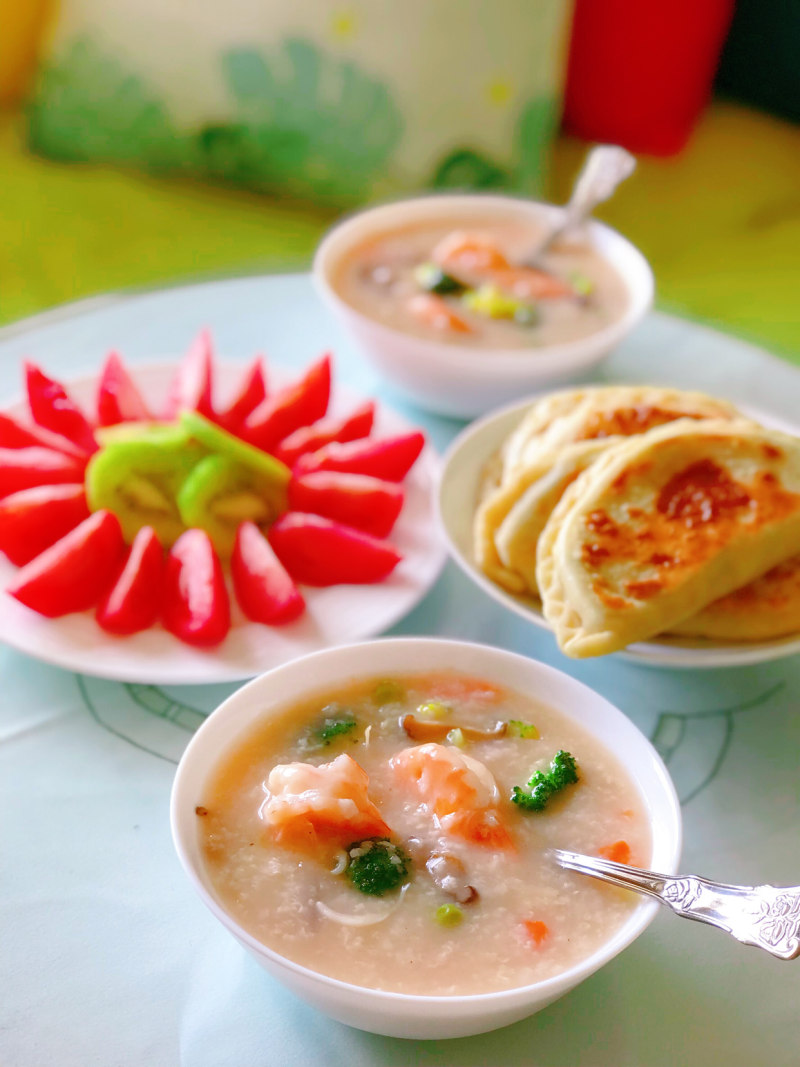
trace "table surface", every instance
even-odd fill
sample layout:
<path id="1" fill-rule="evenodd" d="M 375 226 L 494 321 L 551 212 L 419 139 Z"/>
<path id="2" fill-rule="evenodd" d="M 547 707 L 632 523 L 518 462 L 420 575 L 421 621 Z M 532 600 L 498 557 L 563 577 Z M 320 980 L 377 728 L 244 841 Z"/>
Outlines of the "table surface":
<path id="1" fill-rule="evenodd" d="M 4 1067 L 258 1067 L 262 1065 L 499 1065 L 653 1067 L 796 1066 L 800 1039 L 800 963 L 781 963 L 705 927 L 663 913 L 636 943 L 578 989 L 531 1019 L 492 1034 L 447 1042 L 411 1042 L 369 1035 L 330 1021 L 290 995 L 246 956 L 196 899 L 173 854 L 168 827 L 168 797 L 176 761 L 193 730 L 233 686 L 151 688 L 103 681 L 51 668 L 6 648 L 0 649 L 3 695 L 0 704 L 0 939 L 0 1061 Z M 800 882 L 800 657 L 730 670 L 669 672 L 609 659 L 574 663 L 561 656 L 549 634 L 535 629 L 485 597 L 451 564 L 429 596 L 392 633 L 439 634 L 498 644 L 564 669 L 614 702 L 653 740 L 670 768 L 683 804 L 685 823 L 683 870 L 738 884 Z M 209 324 L 224 357 L 243 360 L 262 350 L 278 363 L 303 366 L 324 348 L 334 348 L 340 381 L 384 398 L 424 426 L 442 449 L 462 426 L 459 422 L 419 413 L 395 398 L 358 356 L 313 297 L 307 276 L 241 279 L 89 302 L 0 331 L 0 397 L 19 393 L 19 359 L 31 355 L 59 377 L 92 371 L 110 347 L 118 347 L 132 364 L 179 354 L 200 325 Z M 645 381 L 704 389 L 798 421 L 800 373 L 746 344 L 665 315 L 652 315 L 600 370 L 602 381 Z"/>

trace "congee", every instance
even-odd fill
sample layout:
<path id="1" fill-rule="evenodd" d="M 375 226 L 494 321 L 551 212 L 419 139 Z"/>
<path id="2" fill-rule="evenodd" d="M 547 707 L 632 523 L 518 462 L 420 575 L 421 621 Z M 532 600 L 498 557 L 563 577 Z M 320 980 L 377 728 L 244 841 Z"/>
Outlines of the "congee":
<path id="1" fill-rule="evenodd" d="M 334 978 L 375 989 L 425 995 L 460 995 L 507 989 L 557 975 L 599 949 L 626 920 L 637 903 L 630 894 L 560 869 L 546 853 L 554 845 L 646 866 L 651 856 L 650 830 L 640 793 L 610 750 L 568 717 L 536 699 L 463 674 L 447 672 L 356 681 L 268 715 L 223 758 L 197 806 L 197 823 L 208 873 L 219 902 L 248 933 L 288 959 Z"/>

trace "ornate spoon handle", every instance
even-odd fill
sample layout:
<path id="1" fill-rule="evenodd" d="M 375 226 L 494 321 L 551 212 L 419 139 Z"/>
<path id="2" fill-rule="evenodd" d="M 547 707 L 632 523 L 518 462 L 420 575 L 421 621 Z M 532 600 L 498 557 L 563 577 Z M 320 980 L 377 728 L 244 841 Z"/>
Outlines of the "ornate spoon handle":
<path id="1" fill-rule="evenodd" d="M 620 183 L 632 174 L 636 166 L 636 159 L 623 148 L 611 145 L 598 145 L 590 151 L 575 183 L 569 202 L 565 205 L 563 217 L 559 224 L 545 235 L 526 257 L 526 262 L 533 264 L 554 240 L 582 223 L 591 213 L 598 204 L 610 198 Z"/>
<path id="2" fill-rule="evenodd" d="M 655 897 L 659 902 L 668 906 L 679 916 L 718 927 L 742 943 L 760 948 L 781 959 L 788 960 L 800 956 L 800 887 L 776 887 L 769 885 L 749 887 L 717 883 L 695 876 L 669 876 L 565 850 L 554 849 L 550 852 L 561 866 L 631 890 Z"/>

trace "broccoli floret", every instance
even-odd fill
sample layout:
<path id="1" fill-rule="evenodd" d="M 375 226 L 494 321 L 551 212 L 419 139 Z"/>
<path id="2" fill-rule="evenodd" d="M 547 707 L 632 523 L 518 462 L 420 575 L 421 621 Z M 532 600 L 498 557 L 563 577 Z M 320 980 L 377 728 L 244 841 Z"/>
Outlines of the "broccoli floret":
<path id="1" fill-rule="evenodd" d="M 434 263 L 424 263 L 415 268 L 415 278 L 419 286 L 423 289 L 438 295 L 459 295 L 465 291 L 466 287 L 460 280 L 445 272 Z"/>
<path id="2" fill-rule="evenodd" d="M 560 749 L 553 758 L 548 772 L 535 771 L 525 787 L 513 786 L 511 800 L 525 811 L 540 811 L 544 810 L 551 796 L 579 780 L 574 756 Z"/>
<path id="3" fill-rule="evenodd" d="M 408 875 L 410 860 L 399 846 L 387 839 L 375 838 L 355 843 L 349 846 L 347 850 L 349 861 L 346 874 L 354 887 L 365 894 L 379 896 L 398 888 Z"/>

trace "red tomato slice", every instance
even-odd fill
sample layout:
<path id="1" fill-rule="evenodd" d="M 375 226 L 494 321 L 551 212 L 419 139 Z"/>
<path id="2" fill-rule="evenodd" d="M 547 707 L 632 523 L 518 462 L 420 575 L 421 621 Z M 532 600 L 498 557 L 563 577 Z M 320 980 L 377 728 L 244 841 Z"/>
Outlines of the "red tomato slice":
<path id="1" fill-rule="evenodd" d="M 146 526 L 139 530 L 108 593 L 101 600 L 96 611 L 96 619 L 101 628 L 112 634 L 127 635 L 142 631 L 154 624 L 159 615 L 164 565 L 164 555 L 162 546 L 153 528 Z"/>
<path id="2" fill-rule="evenodd" d="M 42 485 L 22 490 L 0 500 L 0 550 L 17 566 L 25 565 L 76 527 L 89 516 L 83 484 Z"/>
<path id="3" fill-rule="evenodd" d="M 0 498 L 16 492 L 36 486 L 79 482 L 83 480 L 85 461 L 47 448 L 32 446 L 19 448 L 0 448 Z"/>
<path id="4" fill-rule="evenodd" d="M 315 363 L 298 382 L 265 399 L 247 418 L 242 429 L 242 436 L 252 444 L 266 451 L 271 451 L 284 439 L 298 429 L 316 421 L 325 415 L 329 404 L 331 381 L 331 357 L 327 355 Z"/>
<path id="5" fill-rule="evenodd" d="M 214 418 L 212 399 L 213 375 L 213 346 L 210 330 L 204 329 L 198 334 L 178 367 L 169 389 L 165 410 L 165 417 L 168 421 L 174 419 L 183 410 L 197 411 L 209 418 Z"/>
<path id="6" fill-rule="evenodd" d="M 345 442 L 366 437 L 370 434 L 374 420 L 375 405 L 373 401 L 367 401 L 349 416 L 343 419 L 322 419 L 310 426 L 300 428 L 280 442 L 274 451 L 275 456 L 292 468 L 301 454 L 317 450 L 334 441 Z"/>
<path id="7" fill-rule="evenodd" d="M 292 579 L 281 564 L 266 539 L 254 523 L 245 521 L 238 528 L 231 563 L 232 580 L 237 600 L 244 614 L 253 621 L 273 625 L 287 623 L 299 617 L 305 609 L 305 602 Z"/>
<path id="8" fill-rule="evenodd" d="M 0 414 L 0 448 L 18 449 L 33 446 L 41 447 L 62 452 L 77 459 L 82 459 L 84 463 L 88 460 L 89 453 L 66 438 L 36 425 L 27 426 L 10 415 Z"/>
<path id="9" fill-rule="evenodd" d="M 424 435 L 419 431 L 406 435 L 378 440 L 366 439 L 343 443 L 334 442 L 315 452 L 302 455 L 295 464 L 295 474 L 301 475 L 318 471 L 339 471 L 345 473 L 363 474 L 390 481 L 402 481 L 417 459 L 425 443 Z"/>
<path id="10" fill-rule="evenodd" d="M 41 369 L 31 363 L 25 363 L 26 385 L 29 407 L 34 422 L 47 429 L 66 438 L 87 452 L 92 453 L 98 448 L 91 425 L 79 408 L 69 397 L 61 383 L 45 375 Z"/>
<path id="11" fill-rule="evenodd" d="M 222 642 L 230 630 L 230 611 L 228 595 L 220 562 L 209 536 L 204 530 L 193 528 L 183 533 L 172 547 L 167 557 L 164 579 L 162 620 L 167 630 L 186 643 L 202 647 L 212 647 Z"/>
<path id="12" fill-rule="evenodd" d="M 39 555 L 20 570 L 7 588 L 8 593 L 33 610 L 48 617 L 57 617 L 91 608 L 105 591 L 112 580 L 124 551 L 124 543 L 118 519 L 111 511 L 101 510 L 94 513 L 77 527 Z"/>
<path id="13" fill-rule="evenodd" d="M 282 564 L 296 581 L 315 586 L 327 586 L 337 584 L 369 584 L 379 582 L 388 576 L 402 558 L 392 545 L 369 535 L 319 516 L 295 512 L 287 512 L 276 521 L 269 530 L 269 541 Z"/>
<path id="14" fill-rule="evenodd" d="M 100 426 L 109 426 L 128 421 L 151 421 L 153 417 L 118 353 L 111 351 L 107 357 L 102 369 L 97 391 L 97 406 L 98 422 Z"/>
<path id="15" fill-rule="evenodd" d="M 404 494 L 398 484 L 363 475 L 326 471 L 293 477 L 289 485 L 288 494 L 289 506 L 292 510 L 320 515 L 363 531 L 379 538 L 388 536 L 402 509 Z"/>
<path id="16" fill-rule="evenodd" d="M 238 433 L 247 416 L 265 400 L 267 393 L 263 362 L 263 357 L 257 356 L 247 369 L 236 392 L 227 406 L 217 414 L 216 421 L 231 433 Z"/>

